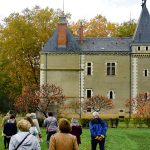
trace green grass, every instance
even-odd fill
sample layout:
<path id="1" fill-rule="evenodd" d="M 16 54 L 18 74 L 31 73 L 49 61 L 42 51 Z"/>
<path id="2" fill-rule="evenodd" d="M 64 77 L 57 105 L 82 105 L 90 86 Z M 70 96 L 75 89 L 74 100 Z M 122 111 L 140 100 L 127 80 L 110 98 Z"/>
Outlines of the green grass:
<path id="1" fill-rule="evenodd" d="M 106 149 L 104 150 L 150 150 L 150 143 L 149 145 L 150 139 L 150 129 L 146 128 L 108 128 L 106 140 L 106 145 L 105 143 Z M 82 143 L 79 148 L 81 150 L 91 150 L 90 135 L 90 134 L 88 129 L 83 129 L 83 132 L 81 137 L 81 141 Z M 42 130 L 43 141 L 41 144 L 41 149 L 43 150 L 47 150 L 46 143 L 46 135 L 45 130 L 43 127 Z M 1 136 L 0 139 L 0 150 L 3 150 L 3 141 Z"/>

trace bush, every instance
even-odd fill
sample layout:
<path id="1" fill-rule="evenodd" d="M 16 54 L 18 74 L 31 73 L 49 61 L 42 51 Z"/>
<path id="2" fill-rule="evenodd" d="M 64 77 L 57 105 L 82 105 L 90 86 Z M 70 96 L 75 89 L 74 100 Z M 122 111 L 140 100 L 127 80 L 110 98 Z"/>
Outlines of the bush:
<path id="1" fill-rule="evenodd" d="M 82 127 L 88 128 L 89 127 L 89 123 L 91 119 L 82 119 L 80 120 Z"/>

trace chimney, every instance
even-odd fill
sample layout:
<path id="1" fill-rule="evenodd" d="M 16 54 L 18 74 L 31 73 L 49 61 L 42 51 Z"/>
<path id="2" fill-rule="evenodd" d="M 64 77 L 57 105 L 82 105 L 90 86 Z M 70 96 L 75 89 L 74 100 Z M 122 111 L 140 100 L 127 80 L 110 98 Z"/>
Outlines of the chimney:
<path id="1" fill-rule="evenodd" d="M 80 22 L 79 35 L 79 43 L 82 44 L 83 42 L 83 27 L 82 22 Z"/>
<path id="2" fill-rule="evenodd" d="M 66 48 L 67 38 L 66 31 L 67 27 L 67 23 L 66 18 L 63 14 L 60 18 L 59 16 L 58 29 L 58 48 Z"/>

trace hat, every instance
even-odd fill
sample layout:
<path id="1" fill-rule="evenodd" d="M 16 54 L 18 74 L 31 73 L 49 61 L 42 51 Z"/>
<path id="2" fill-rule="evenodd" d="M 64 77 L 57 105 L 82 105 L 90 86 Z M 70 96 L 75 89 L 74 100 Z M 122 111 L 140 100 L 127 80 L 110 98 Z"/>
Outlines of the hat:
<path id="1" fill-rule="evenodd" d="M 95 117 L 99 117 L 99 113 L 95 111 L 94 113 L 93 111 L 93 116 Z"/>

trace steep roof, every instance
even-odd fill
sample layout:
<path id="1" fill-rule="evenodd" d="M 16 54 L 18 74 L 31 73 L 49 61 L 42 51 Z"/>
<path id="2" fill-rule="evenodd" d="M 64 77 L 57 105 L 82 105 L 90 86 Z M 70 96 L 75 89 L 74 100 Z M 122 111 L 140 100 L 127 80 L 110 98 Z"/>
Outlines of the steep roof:
<path id="1" fill-rule="evenodd" d="M 130 45 L 132 41 L 132 38 L 113 38 L 110 37 L 106 38 L 85 38 L 83 44 L 80 45 L 81 51 L 84 52 L 129 52 L 130 50 Z"/>
<path id="2" fill-rule="evenodd" d="M 146 1 L 143 6 L 142 4 L 142 9 L 140 17 L 138 21 L 137 27 L 133 37 L 133 43 L 150 43 L 150 16 L 146 6 Z"/>
<path id="3" fill-rule="evenodd" d="M 66 30 L 67 40 L 66 47 L 58 47 L 58 30 L 56 29 L 52 36 L 45 44 L 42 50 L 42 52 L 76 52 L 77 50 L 77 53 L 80 49 L 77 42 L 76 41 L 72 34 L 69 30 L 69 29 Z"/>

